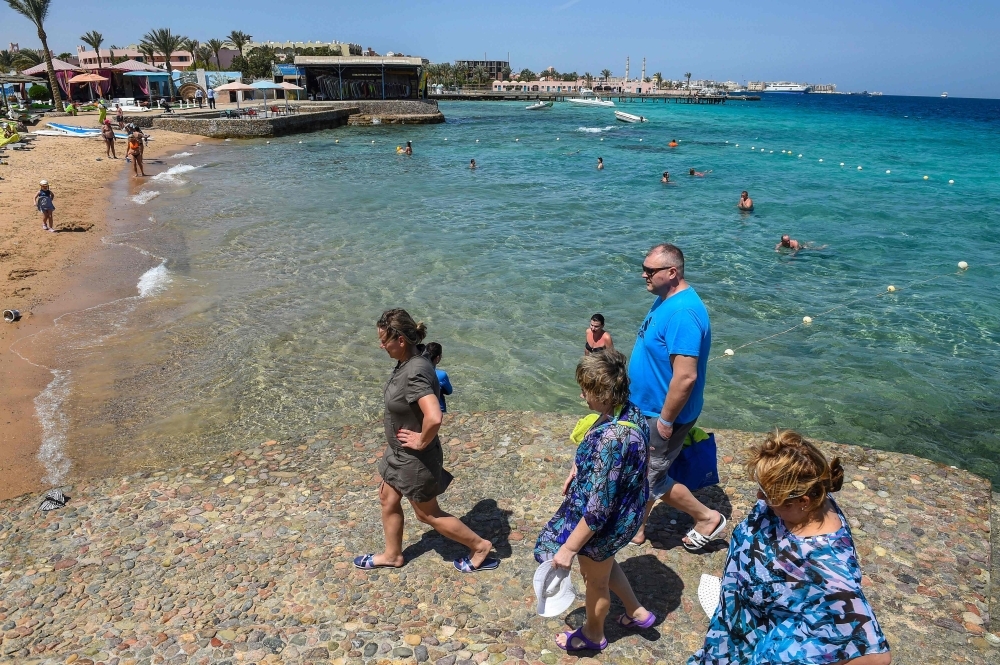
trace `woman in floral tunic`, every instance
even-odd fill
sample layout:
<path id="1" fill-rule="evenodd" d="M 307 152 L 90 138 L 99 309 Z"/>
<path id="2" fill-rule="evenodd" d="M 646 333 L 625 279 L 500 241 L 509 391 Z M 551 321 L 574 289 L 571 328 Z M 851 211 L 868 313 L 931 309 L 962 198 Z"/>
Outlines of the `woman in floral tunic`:
<path id="1" fill-rule="evenodd" d="M 650 628 L 657 618 L 638 602 L 624 573 L 614 558 L 616 552 L 626 546 L 640 527 L 648 494 L 647 474 L 649 429 L 643 414 L 628 401 L 628 380 L 625 357 L 617 351 L 609 350 L 602 353 L 585 356 L 576 369 L 576 379 L 590 408 L 601 415 L 579 443 L 573 467 L 563 487 L 564 501 L 538 538 L 534 552 L 537 561 L 553 560 L 554 567 L 568 569 L 577 553 L 581 572 L 586 584 L 586 621 L 582 628 L 557 636 L 557 647 L 569 651 L 600 650 L 608 646 L 604 634 L 604 622 L 610 608 L 609 589 L 620 598 L 627 611 L 618 620 L 623 627 L 637 629 Z"/>
<path id="2" fill-rule="evenodd" d="M 888 665 L 891 660 L 888 644 L 861 587 L 862 576 L 848 523 L 829 493 L 841 490 L 844 473 L 838 458 L 829 464 L 817 447 L 792 431 L 772 432 L 763 445 L 753 446 L 747 466 L 750 477 L 758 483 L 758 501 L 752 513 L 733 531 L 719 601 L 702 649 L 690 658 L 687 665 L 818 665 L 848 663 L 852 665 Z"/>

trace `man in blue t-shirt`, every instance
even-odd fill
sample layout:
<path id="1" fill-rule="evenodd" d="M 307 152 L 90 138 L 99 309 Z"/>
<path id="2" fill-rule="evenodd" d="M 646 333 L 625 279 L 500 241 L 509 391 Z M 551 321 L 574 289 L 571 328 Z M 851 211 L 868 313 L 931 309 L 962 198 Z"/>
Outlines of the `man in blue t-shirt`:
<path id="1" fill-rule="evenodd" d="M 726 520 L 722 514 L 705 506 L 684 486 L 673 481 L 667 473 L 671 464 L 681 452 L 685 438 L 701 413 L 711 339 L 711 329 L 707 309 L 693 288 L 684 280 L 684 257 L 680 249 L 673 245 L 665 243 L 652 247 L 641 266 L 647 290 L 657 297 L 639 329 L 629 364 L 631 400 L 648 419 L 651 434 L 648 473 L 650 496 L 642 526 L 632 542 L 645 543 L 645 523 L 657 498 L 661 498 L 669 505 L 690 515 L 696 522 L 683 540 L 685 548 L 698 550 L 725 530 Z"/>

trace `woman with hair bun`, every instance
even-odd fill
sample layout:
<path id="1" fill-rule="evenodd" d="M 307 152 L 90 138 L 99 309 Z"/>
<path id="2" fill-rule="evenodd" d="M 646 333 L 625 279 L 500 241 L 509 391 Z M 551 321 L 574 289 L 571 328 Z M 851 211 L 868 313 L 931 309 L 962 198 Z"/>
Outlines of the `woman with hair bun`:
<path id="1" fill-rule="evenodd" d="M 711 622 L 703 648 L 690 658 L 687 665 L 727 665 L 816 664 L 889 665 L 891 658 L 887 641 L 861 588 L 862 575 L 848 522 L 830 494 L 841 489 L 845 475 L 838 457 L 829 464 L 821 450 L 793 430 L 776 431 L 769 434 L 763 444 L 752 446 L 746 465 L 749 478 L 758 484 L 756 508 L 733 532 L 722 582 L 720 601 Z"/>
<path id="2" fill-rule="evenodd" d="M 555 568 L 570 569 L 576 555 L 586 586 L 586 621 L 579 629 L 557 635 L 556 645 L 565 651 L 602 650 L 609 644 L 604 635 L 604 623 L 610 608 L 610 590 L 618 596 L 626 610 L 617 620 L 624 629 L 642 630 L 652 627 L 658 618 L 639 603 L 624 572 L 615 560 L 615 554 L 627 545 L 641 526 L 649 493 L 646 472 L 650 431 L 645 417 L 629 400 L 629 383 L 625 356 L 612 349 L 584 356 L 577 366 L 576 379 L 589 408 L 601 414 L 584 436 L 578 447 L 573 466 L 563 486 L 564 501 L 538 538 L 534 551 L 535 559 L 540 563 L 550 559 Z"/>
<path id="3" fill-rule="evenodd" d="M 354 559 L 354 565 L 361 569 L 403 566 L 405 562 L 402 551 L 403 522 L 402 497 L 408 498 L 418 520 L 430 526 L 446 537 L 470 547 L 470 555 L 453 561 L 456 569 L 465 573 L 496 569 L 500 561 L 488 556 L 492 548 L 491 541 L 481 538 L 457 518 L 441 510 L 436 497 L 445 491 L 453 476 L 443 468 L 443 453 L 438 433 L 442 420 L 440 404 L 440 387 L 433 364 L 424 354 L 423 340 L 427 332 L 423 323 L 417 323 L 403 308 L 384 311 L 377 323 L 377 331 L 381 346 L 397 363 L 384 389 L 384 425 L 388 445 L 377 467 L 382 480 L 379 493 L 386 546 L 382 554 L 365 554 Z"/>

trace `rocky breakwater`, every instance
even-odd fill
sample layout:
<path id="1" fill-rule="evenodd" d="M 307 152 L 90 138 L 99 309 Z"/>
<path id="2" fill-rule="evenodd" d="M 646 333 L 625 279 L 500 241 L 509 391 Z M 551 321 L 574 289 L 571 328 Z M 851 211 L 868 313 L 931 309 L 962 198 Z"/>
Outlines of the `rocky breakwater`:
<path id="1" fill-rule="evenodd" d="M 510 412 L 448 416 L 442 431 L 448 465 L 456 477 L 444 505 L 494 542 L 502 565 L 494 572 L 465 576 L 450 565 L 463 550 L 417 522 L 407 508 L 406 567 L 362 572 L 351 566 L 352 556 L 379 550 L 382 540 L 375 466 L 384 446 L 381 424 L 371 423 L 325 431 L 290 441 L 257 443 L 218 458 L 171 469 L 118 478 L 86 480 L 66 489 L 68 506 L 49 513 L 38 512 L 38 495 L 4 501 L 0 518 L 0 660 L 22 664 L 133 665 L 188 663 L 433 663 L 437 665 L 595 663 L 680 663 L 701 644 L 708 622 L 696 598 L 701 573 L 720 574 L 726 553 L 724 540 L 700 555 L 687 552 L 679 542 L 691 521 L 662 505 L 654 510 L 647 545 L 627 549 L 618 557 L 642 601 L 662 619 L 642 635 L 623 634 L 609 618 L 609 649 L 586 658 L 566 657 L 551 642 L 556 631 L 582 622 L 582 603 L 560 620 L 537 617 L 531 584 L 533 539 L 556 507 L 574 448 L 566 440 L 575 417 Z M 848 480 L 838 500 L 852 522 L 865 575 L 864 583 L 899 663 L 987 663 L 1000 661 L 997 637 L 989 632 L 991 495 L 989 483 L 970 474 L 913 457 L 824 443 L 826 453 L 844 458 Z M 744 479 L 738 456 L 757 435 L 718 430 L 721 484 L 699 492 L 701 499 L 738 522 L 754 504 L 755 487 Z"/>
<path id="2" fill-rule="evenodd" d="M 347 120 L 349 125 L 411 124 L 433 124 L 445 122 L 445 116 L 440 112 L 437 100 L 357 100 L 340 102 L 316 102 L 308 105 L 313 108 L 337 108 L 350 107 L 355 109 Z"/>

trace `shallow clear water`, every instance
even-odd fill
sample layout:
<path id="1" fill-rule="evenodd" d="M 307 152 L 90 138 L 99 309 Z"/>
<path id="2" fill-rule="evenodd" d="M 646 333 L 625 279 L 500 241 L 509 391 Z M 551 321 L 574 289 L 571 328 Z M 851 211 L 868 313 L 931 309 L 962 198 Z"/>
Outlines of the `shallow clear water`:
<path id="1" fill-rule="evenodd" d="M 427 323 L 457 390 L 450 408 L 584 412 L 572 375 L 591 313 L 603 312 L 617 347 L 627 352 L 650 301 L 638 272 L 645 250 L 657 241 L 675 242 L 687 253 L 687 277 L 705 301 L 712 317 L 715 356 L 732 347 L 737 355 L 711 362 L 702 424 L 750 430 L 792 426 L 813 437 L 909 452 L 974 470 L 1000 482 L 997 394 L 1000 390 L 1000 307 L 996 294 L 1000 185 L 997 150 L 1000 104 L 991 101 L 803 96 L 713 107 L 666 104 L 618 104 L 651 120 L 643 125 L 616 124 L 611 109 L 579 109 L 563 103 L 541 113 L 522 110 L 525 104 L 442 103 L 448 123 L 436 126 L 352 128 L 265 141 L 233 142 L 172 160 L 172 175 L 145 185 L 161 194 L 141 207 L 155 218 L 155 228 L 133 242 L 166 260 L 169 285 L 130 314 L 129 327 L 82 365 L 76 380 L 86 383 L 87 367 L 116 367 L 96 405 L 75 390 L 75 450 L 99 436 L 106 455 L 173 458 L 208 452 L 250 439 L 308 431 L 380 413 L 380 387 L 392 364 L 377 344 L 373 323 L 384 308 L 402 306 Z M 773 251 L 781 234 L 829 247 L 791 257 Z M 758 209 L 750 216 L 734 208 L 741 190 L 749 189 Z M 813 324 L 743 347 L 797 324 L 808 314 Z M 394 153 L 407 139 L 415 144 L 412 159 Z M 712 171 L 705 179 L 686 176 L 688 167 Z M 661 171 L 669 170 L 675 185 L 660 184 Z M 958 274 L 959 259 L 972 267 Z"/>

